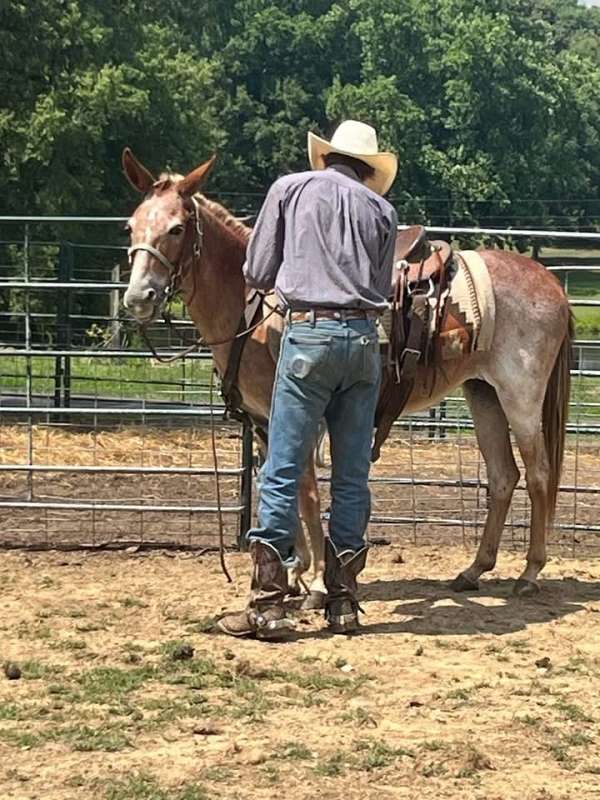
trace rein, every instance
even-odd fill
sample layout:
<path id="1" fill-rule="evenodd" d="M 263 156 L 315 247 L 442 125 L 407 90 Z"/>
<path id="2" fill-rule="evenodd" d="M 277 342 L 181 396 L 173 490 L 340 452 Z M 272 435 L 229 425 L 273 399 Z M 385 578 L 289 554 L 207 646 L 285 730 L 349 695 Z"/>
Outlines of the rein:
<path id="1" fill-rule="evenodd" d="M 257 322 L 247 327 L 233 335 L 221 340 L 208 342 L 201 336 L 191 345 L 184 350 L 168 357 L 162 356 L 158 354 L 147 334 L 145 327 L 142 325 L 139 326 L 139 332 L 156 360 L 161 363 L 171 363 L 188 355 L 201 347 L 214 347 L 230 343 L 236 340 L 247 336 L 259 327 L 280 309 L 276 306 L 270 308 L 269 312 Z M 171 318 L 165 314 L 162 315 L 166 323 L 175 331 Z M 242 315 L 242 320 L 244 319 L 244 315 Z"/>

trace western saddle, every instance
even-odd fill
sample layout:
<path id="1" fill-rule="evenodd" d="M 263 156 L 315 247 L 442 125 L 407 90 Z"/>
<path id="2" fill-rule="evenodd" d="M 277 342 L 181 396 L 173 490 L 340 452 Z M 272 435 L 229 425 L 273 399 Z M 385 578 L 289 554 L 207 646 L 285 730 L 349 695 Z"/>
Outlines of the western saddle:
<path id="1" fill-rule="evenodd" d="M 452 250 L 450 244 L 444 241 L 429 241 L 425 228 L 421 225 L 415 225 L 397 233 L 395 248 L 395 264 L 405 261 L 408 266 L 408 282 L 413 284 L 423 281 L 436 280 L 440 278 L 452 255 Z"/>
<path id="2" fill-rule="evenodd" d="M 415 384 L 418 364 L 428 364 L 433 343 L 440 330 L 442 315 L 443 296 L 448 284 L 453 266 L 453 252 L 450 244 L 444 241 L 430 241 L 423 226 L 415 225 L 397 233 L 395 248 L 393 290 L 391 308 L 391 327 L 387 352 L 387 365 L 375 420 L 376 432 L 372 454 L 373 462 L 379 457 L 380 448 L 387 437 L 394 421 L 404 410 Z"/>

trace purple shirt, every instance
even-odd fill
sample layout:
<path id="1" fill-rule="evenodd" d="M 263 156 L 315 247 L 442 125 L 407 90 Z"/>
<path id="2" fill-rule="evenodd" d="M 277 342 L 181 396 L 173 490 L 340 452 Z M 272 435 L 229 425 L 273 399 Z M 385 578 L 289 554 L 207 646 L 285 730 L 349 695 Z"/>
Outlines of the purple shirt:
<path id="1" fill-rule="evenodd" d="M 291 174 L 278 179 L 269 190 L 250 239 L 244 273 L 247 283 L 252 287 L 265 290 L 275 289 L 287 306 L 294 310 L 315 307 L 355 308 L 385 310 L 390 293 L 397 222 L 396 212 L 389 202 L 363 184 L 352 169 L 343 165 L 336 165 L 324 170 Z"/>

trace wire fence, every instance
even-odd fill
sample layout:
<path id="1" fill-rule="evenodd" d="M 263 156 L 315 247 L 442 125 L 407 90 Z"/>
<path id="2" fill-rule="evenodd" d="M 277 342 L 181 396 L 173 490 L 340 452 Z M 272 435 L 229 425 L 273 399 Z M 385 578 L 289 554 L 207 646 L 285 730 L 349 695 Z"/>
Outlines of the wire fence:
<path id="1" fill-rule="evenodd" d="M 120 298 L 127 281 L 121 219 L 0 218 L 0 545 L 7 547 L 106 547 L 143 546 L 213 547 L 217 545 L 216 501 L 209 428 L 211 417 L 216 423 L 219 472 L 227 543 L 234 547 L 251 522 L 255 463 L 250 432 L 234 421 L 224 420 L 219 398 L 210 398 L 211 355 L 207 352 L 195 353 L 172 365 L 159 364 L 146 349 L 133 326 L 124 316 Z M 486 475 L 467 408 L 459 393 L 428 412 L 399 421 L 372 472 L 373 514 L 370 532 L 374 539 L 419 543 L 472 542 L 480 536 L 486 512 Z M 595 338 L 600 328 L 600 296 L 595 279 L 600 266 L 600 234 L 445 227 L 435 232 L 472 245 L 478 242 L 528 249 L 561 277 L 571 296 L 581 334 L 574 347 L 575 365 L 567 446 L 553 545 L 576 552 L 597 549 L 600 526 L 600 342 Z M 196 333 L 182 306 L 176 309 L 177 339 L 161 321 L 154 324 L 149 334 L 159 347 L 170 352 L 192 342 Z M 522 481 L 512 502 L 505 536 L 513 546 L 523 547 L 527 537 L 530 503 Z M 326 517 L 328 470 L 320 474 Z"/>

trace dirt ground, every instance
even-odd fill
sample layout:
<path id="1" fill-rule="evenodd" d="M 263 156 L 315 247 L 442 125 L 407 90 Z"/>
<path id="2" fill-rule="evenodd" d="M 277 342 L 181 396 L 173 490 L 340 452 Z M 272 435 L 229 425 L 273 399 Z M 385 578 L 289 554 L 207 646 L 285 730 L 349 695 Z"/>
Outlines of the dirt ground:
<path id="1" fill-rule="evenodd" d="M 545 570 L 540 596 L 526 601 L 511 598 L 512 580 L 522 568 L 522 555 L 503 552 L 499 567 L 476 594 L 456 595 L 447 589 L 447 580 L 465 566 L 472 554 L 463 548 L 374 547 L 364 576 L 362 636 L 329 637 L 317 612 L 298 612 L 298 633 L 287 643 L 236 641 L 208 632 L 214 614 L 243 603 L 248 575 L 248 557 L 236 554 L 227 559 L 236 581 L 227 586 L 214 555 L 147 553 L 0 553 L 0 661 L 20 667 L 21 678 L 11 680 L 0 672 L 0 799 L 5 800 L 197 800 L 217 798 L 263 800 L 279 797 L 331 800 L 391 799 L 586 800 L 600 797 L 600 561 L 553 557 Z"/>

